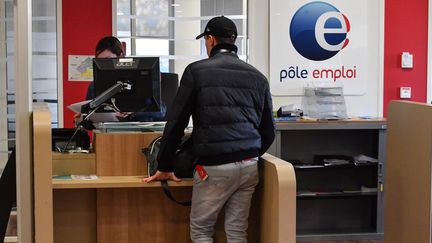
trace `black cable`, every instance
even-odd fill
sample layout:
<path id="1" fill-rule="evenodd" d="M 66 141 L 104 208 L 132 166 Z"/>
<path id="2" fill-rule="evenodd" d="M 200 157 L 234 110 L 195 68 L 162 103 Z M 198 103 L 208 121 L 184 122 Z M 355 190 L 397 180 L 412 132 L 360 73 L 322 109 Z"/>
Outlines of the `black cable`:
<path id="1" fill-rule="evenodd" d="M 82 129 L 82 125 L 79 124 L 75 130 L 73 134 L 66 144 L 65 146 L 61 152 L 66 152 L 66 150 L 68 146 L 72 140 L 75 136 L 78 131 L 78 130 Z"/>

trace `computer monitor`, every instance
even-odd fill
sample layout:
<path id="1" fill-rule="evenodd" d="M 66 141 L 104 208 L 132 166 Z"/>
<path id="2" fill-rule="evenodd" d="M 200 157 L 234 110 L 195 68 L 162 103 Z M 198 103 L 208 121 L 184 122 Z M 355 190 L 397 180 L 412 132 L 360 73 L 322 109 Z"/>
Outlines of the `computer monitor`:
<path id="1" fill-rule="evenodd" d="M 169 110 L 172 105 L 172 104 L 177 93 L 177 92 L 179 85 L 179 78 L 177 73 L 161 73 L 161 99 L 164 104 L 165 104 L 166 108 L 166 110 Z"/>
<path id="2" fill-rule="evenodd" d="M 161 89 L 160 74 L 159 57 L 130 57 L 128 58 L 97 58 L 93 59 L 93 65 L 95 93 L 97 97 L 117 84 L 119 81 L 126 84 L 130 84 L 130 88 L 117 93 L 111 98 L 112 104 L 122 112 L 138 112 L 142 113 L 149 112 L 159 112 L 161 109 Z"/>

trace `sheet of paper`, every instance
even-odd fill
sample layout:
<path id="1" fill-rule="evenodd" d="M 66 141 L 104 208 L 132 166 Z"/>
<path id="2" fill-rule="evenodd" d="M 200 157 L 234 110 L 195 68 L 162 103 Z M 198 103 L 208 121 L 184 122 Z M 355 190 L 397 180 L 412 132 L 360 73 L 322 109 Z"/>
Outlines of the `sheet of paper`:
<path id="1" fill-rule="evenodd" d="M 90 175 L 71 175 L 71 179 L 76 180 L 95 180 L 99 178 L 96 175 L 92 174 Z"/>
<path id="2" fill-rule="evenodd" d="M 83 101 L 71 104 L 68 106 L 67 107 L 71 110 L 76 113 L 81 113 L 81 109 L 82 105 L 84 105 L 90 102 L 92 100 L 86 100 L 84 101 Z"/>
<path id="3" fill-rule="evenodd" d="M 117 117 L 115 112 L 97 112 L 90 115 L 89 120 L 93 122 L 115 122 L 119 121 Z M 69 109 L 76 113 L 81 113 L 81 109 L 82 105 L 84 105 L 90 102 L 92 100 L 85 100 L 87 101 L 76 102 L 78 103 L 70 104 L 68 107 Z"/>

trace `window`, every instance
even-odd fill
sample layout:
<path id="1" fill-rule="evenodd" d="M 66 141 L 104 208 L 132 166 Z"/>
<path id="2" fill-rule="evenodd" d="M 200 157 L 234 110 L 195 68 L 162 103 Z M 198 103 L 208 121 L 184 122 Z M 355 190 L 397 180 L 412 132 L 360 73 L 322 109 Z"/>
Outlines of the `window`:
<path id="1" fill-rule="evenodd" d="M 210 19 L 216 16 L 223 15 L 231 19 L 235 22 L 238 29 L 238 36 L 236 44 L 239 48 L 238 54 L 241 59 L 247 62 L 247 0 L 116 0 L 117 14 L 113 18 L 116 24 L 116 34 L 121 41 L 125 42 L 127 47 L 126 54 L 134 56 L 161 56 L 161 72 L 175 72 L 181 75 L 185 67 L 190 63 L 207 57 L 204 40 L 195 40 L 195 37 L 202 32 L 205 26 Z"/>
<path id="2" fill-rule="evenodd" d="M 32 78 L 32 90 L 34 102 L 43 102 L 47 103 L 52 114 L 52 121 L 53 127 L 58 127 L 57 74 L 57 55 L 56 12 L 56 0 L 33 0 L 32 5 L 32 39 Z M 15 39 L 13 17 L 14 11 L 14 0 L 0 0 L 0 70 L 0 175 L 8 157 L 8 153 L 15 144 L 15 61 L 14 57 L 15 49 L 14 45 Z"/>
<path id="3" fill-rule="evenodd" d="M 33 102 L 46 102 L 52 115 L 52 127 L 58 127 L 58 111 L 57 88 L 57 35 L 56 0 L 33 0 L 32 29 L 32 80 Z"/>

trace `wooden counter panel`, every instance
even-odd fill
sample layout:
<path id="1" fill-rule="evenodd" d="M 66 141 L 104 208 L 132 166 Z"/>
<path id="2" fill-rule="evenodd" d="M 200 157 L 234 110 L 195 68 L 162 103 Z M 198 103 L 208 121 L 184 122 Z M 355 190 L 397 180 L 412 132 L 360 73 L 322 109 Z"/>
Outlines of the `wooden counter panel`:
<path id="1" fill-rule="evenodd" d="M 57 190 L 53 192 L 54 231 L 54 243 L 95 243 L 97 234 L 96 221 L 97 221 L 96 214 L 96 190 L 92 189 L 82 189 L 78 190 Z"/>
<path id="2" fill-rule="evenodd" d="M 157 137 L 161 135 L 160 133 L 97 133 L 95 142 L 96 158 L 96 168 L 98 176 L 122 176 L 147 175 L 147 162 L 141 149 L 146 147 Z"/>
<path id="3" fill-rule="evenodd" d="M 177 204 L 169 200 L 164 194 L 161 188 L 138 188 L 134 189 L 98 189 L 97 193 L 98 243 L 111 242 L 133 243 L 138 242 L 167 243 L 175 243 L 190 242 L 189 235 L 189 217 L 190 207 L 185 207 Z M 191 198 L 192 187 L 177 187 L 171 189 L 172 193 L 180 200 L 187 200 Z"/>
<path id="4" fill-rule="evenodd" d="M 96 164 L 95 157 L 96 157 L 94 153 L 83 154 L 79 153 L 62 153 L 54 152 L 52 158 L 52 175 L 60 175 L 83 174 L 96 174 Z"/>
<path id="5" fill-rule="evenodd" d="M 34 107 L 35 111 L 33 114 L 33 176 L 32 181 L 34 193 L 34 241 L 37 243 L 53 243 L 53 216 L 52 209 L 53 205 L 52 198 L 52 185 L 51 181 L 52 169 L 51 132 L 51 115 L 47 106 L 37 105 Z M 25 206 L 27 201 L 33 198 L 22 198 Z M 19 169 L 19 163 L 16 168 Z"/>
<path id="6" fill-rule="evenodd" d="M 389 106 L 388 127 L 388 136 L 386 170 L 384 189 L 385 194 L 384 215 L 384 243 L 398 243 L 415 242 L 430 243 L 432 233 L 431 226 L 432 207 L 431 203 L 432 159 L 432 105 L 419 103 L 398 101 L 392 101 Z"/>

